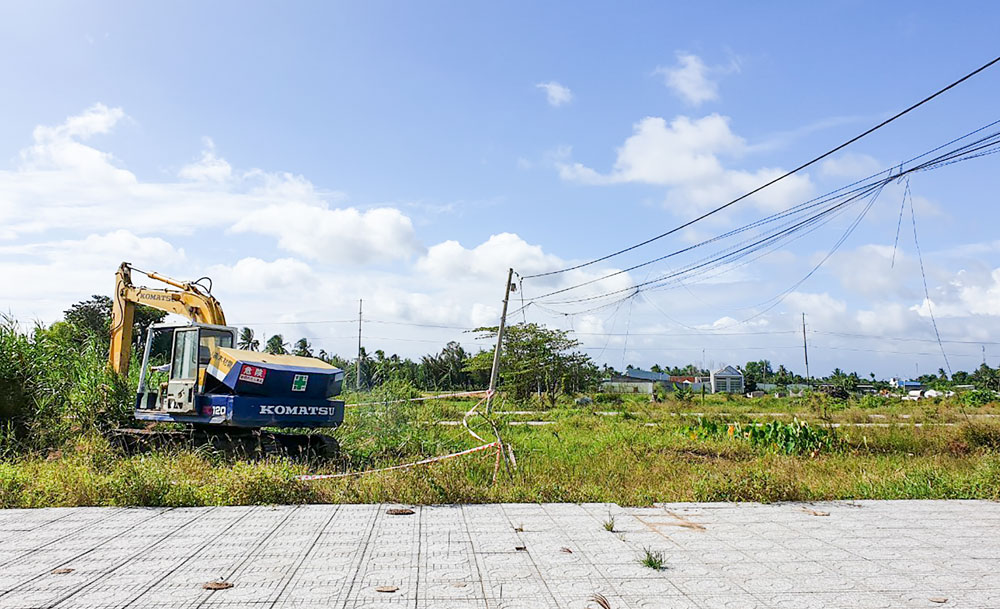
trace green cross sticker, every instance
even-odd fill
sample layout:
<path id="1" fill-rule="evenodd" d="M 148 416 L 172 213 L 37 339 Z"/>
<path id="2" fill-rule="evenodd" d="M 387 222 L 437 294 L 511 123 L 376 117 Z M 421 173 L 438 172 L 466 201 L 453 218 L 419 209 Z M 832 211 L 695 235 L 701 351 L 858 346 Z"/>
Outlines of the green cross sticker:
<path id="1" fill-rule="evenodd" d="M 291 387 L 292 391 L 302 392 L 306 390 L 308 379 L 308 375 L 302 374 L 296 374 L 293 379 L 292 385 Z"/>

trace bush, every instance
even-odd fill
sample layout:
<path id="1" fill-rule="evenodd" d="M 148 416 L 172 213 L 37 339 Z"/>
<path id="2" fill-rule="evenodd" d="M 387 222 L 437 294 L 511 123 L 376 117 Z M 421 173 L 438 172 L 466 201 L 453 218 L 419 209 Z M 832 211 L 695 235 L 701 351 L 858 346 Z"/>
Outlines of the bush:
<path id="1" fill-rule="evenodd" d="M 980 422 L 966 424 L 962 428 L 962 439 L 969 448 L 981 448 L 995 451 L 1000 449 L 1000 425 Z"/>
<path id="2" fill-rule="evenodd" d="M 962 403 L 967 406 L 977 407 L 985 405 L 996 400 L 996 393 L 990 390 L 981 389 L 963 393 L 960 398 Z"/>
<path id="3" fill-rule="evenodd" d="M 613 393 L 599 393 L 594 396 L 594 400 L 596 404 L 602 404 L 619 405 L 623 403 L 624 401 L 623 397 L 619 394 Z"/>
<path id="4" fill-rule="evenodd" d="M 870 409 L 875 409 L 887 407 L 894 401 L 887 396 L 885 396 L 874 394 L 865 394 L 858 400 L 858 404 L 861 408 Z"/>

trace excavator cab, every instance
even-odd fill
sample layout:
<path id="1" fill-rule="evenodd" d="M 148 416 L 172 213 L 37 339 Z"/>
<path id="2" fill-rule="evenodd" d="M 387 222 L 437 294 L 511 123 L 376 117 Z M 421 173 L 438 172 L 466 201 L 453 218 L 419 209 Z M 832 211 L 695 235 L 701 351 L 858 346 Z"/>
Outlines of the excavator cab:
<path id="1" fill-rule="evenodd" d="M 137 410 L 155 411 L 180 414 L 196 414 L 198 406 L 196 397 L 206 391 L 206 385 L 212 385 L 212 377 L 206 374 L 214 351 L 219 347 L 232 348 L 236 340 L 236 330 L 230 327 L 207 324 L 155 324 L 148 329 L 141 368 L 136 406 Z"/>

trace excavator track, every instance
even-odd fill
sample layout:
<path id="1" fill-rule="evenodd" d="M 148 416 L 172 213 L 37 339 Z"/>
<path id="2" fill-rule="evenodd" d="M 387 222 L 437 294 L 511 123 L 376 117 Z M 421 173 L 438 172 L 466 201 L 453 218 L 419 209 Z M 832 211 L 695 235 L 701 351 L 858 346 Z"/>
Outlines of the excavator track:
<path id="1" fill-rule="evenodd" d="M 159 450 L 179 449 L 200 450 L 206 449 L 229 458 L 246 459 L 261 459 L 271 457 L 281 457 L 305 461 L 326 461 L 339 458 L 339 445 L 334 437 L 323 434 L 292 434 L 255 429 L 222 430 L 204 427 L 191 427 L 183 430 L 160 430 L 121 428 L 111 431 L 110 438 L 113 444 L 130 454 L 139 454 Z"/>

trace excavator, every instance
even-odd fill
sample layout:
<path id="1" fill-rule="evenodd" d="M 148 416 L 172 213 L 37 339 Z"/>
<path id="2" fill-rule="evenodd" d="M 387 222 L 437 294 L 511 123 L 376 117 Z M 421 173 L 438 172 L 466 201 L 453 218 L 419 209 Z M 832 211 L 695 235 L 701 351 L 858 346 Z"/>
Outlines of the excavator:
<path id="1" fill-rule="evenodd" d="M 208 277 L 188 282 L 175 280 L 157 273 L 142 271 L 124 261 L 117 270 L 112 312 L 109 366 L 118 374 L 127 377 L 131 356 L 135 307 L 140 304 L 188 318 L 187 324 L 157 323 L 146 330 L 134 415 L 139 421 L 185 424 L 186 432 L 157 432 L 134 429 L 130 437 L 181 436 L 229 452 L 248 454 L 278 454 L 329 458 L 337 455 L 336 439 L 326 434 L 296 434 L 267 431 L 263 428 L 335 428 L 343 422 L 345 402 L 333 399 L 341 390 L 345 372 L 317 358 L 288 355 L 279 355 L 237 349 L 237 328 L 227 326 L 221 305 L 211 293 L 212 283 Z M 132 283 L 133 271 L 171 287 L 155 289 L 137 286 Z"/>

